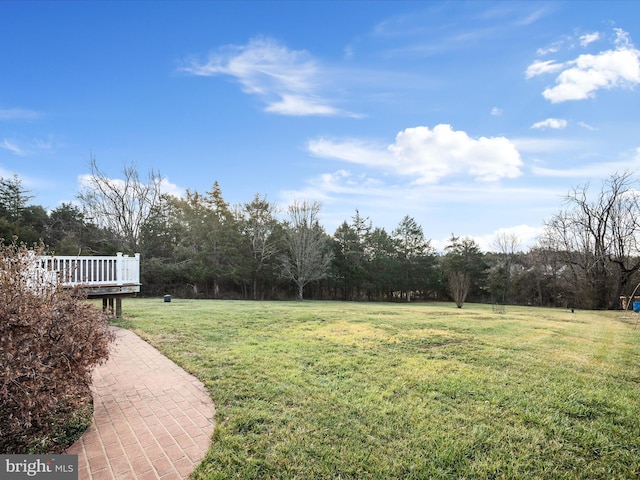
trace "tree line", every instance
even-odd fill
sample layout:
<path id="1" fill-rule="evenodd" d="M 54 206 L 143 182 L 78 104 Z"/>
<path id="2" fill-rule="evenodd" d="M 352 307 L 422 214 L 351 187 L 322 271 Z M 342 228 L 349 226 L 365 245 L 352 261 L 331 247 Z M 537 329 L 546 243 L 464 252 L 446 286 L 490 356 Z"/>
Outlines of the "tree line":
<path id="1" fill-rule="evenodd" d="M 120 179 L 109 179 L 92 159 L 91 174 L 79 192 L 75 203 L 65 203 L 50 211 L 31 203 L 33 198 L 17 176 L 0 179 L 0 237 L 7 241 L 15 236 L 26 244 L 43 241 L 52 253 L 60 255 L 113 254 L 118 251 L 141 254 L 142 292 L 148 295 L 170 294 L 196 298 L 283 299 L 295 298 L 385 301 L 453 300 L 461 308 L 465 301 L 596 309 L 619 308 L 621 295 L 629 295 L 639 281 L 640 257 L 637 244 L 640 233 L 640 205 L 636 179 L 631 172 L 613 173 L 595 193 L 588 184 L 570 189 L 560 210 L 545 223 L 544 232 L 533 246 L 523 251 L 516 235 L 497 235 L 492 250 L 484 252 L 471 237 L 452 235 L 443 251 L 438 253 L 414 218 L 406 214 L 391 232 L 375 225 L 357 210 L 331 234 L 320 223 L 321 204 L 310 201 L 294 201 L 283 210 L 259 193 L 248 202 L 233 206 L 226 202 L 218 182 L 205 192 L 188 190 L 180 197 L 162 194 L 162 175 L 152 170 L 144 179 L 133 165 L 125 165 Z"/>

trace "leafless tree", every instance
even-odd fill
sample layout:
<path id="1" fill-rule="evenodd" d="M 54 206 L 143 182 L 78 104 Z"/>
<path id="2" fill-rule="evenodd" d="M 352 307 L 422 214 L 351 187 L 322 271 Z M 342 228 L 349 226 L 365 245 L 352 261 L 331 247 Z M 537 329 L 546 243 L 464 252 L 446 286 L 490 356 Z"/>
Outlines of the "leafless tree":
<path id="1" fill-rule="evenodd" d="M 286 254 L 282 256 L 281 265 L 281 274 L 283 278 L 293 281 L 298 288 L 298 299 L 302 301 L 304 294 L 304 287 L 309 283 L 326 277 L 332 260 L 328 247 L 327 236 L 320 225 L 318 217 L 322 205 L 317 202 L 310 203 L 306 201 L 300 202 L 294 200 L 287 210 L 289 218 L 286 224 L 285 242 Z"/>
<path id="2" fill-rule="evenodd" d="M 494 300 L 504 302 L 506 301 L 512 290 L 513 262 L 521 242 L 517 234 L 513 233 L 508 233 L 503 231 L 496 234 L 493 245 L 497 253 L 497 258 L 496 267 L 500 273 L 500 281 L 501 285 L 498 292 L 494 292 L 494 296 L 499 296 L 502 298 L 494 298 Z"/>
<path id="3" fill-rule="evenodd" d="M 517 234 L 513 233 L 508 233 L 504 231 L 497 233 L 495 239 L 494 237 L 493 245 L 497 252 L 506 255 L 511 255 L 516 253 L 521 244 L 521 241 Z"/>
<path id="4" fill-rule="evenodd" d="M 593 308 L 612 308 L 617 306 L 620 295 L 628 288 L 628 284 L 633 274 L 640 270 L 639 244 L 640 228 L 640 193 L 632 187 L 636 182 L 631 172 L 614 173 L 604 183 L 599 193 L 592 197 L 589 193 L 589 185 L 577 187 L 571 190 L 566 198 L 568 207 L 555 215 L 546 225 L 544 239 L 545 244 L 563 253 L 576 285 L 582 285 L 579 294 L 585 296 L 584 300 L 590 300 Z"/>
<path id="5" fill-rule="evenodd" d="M 143 182 L 134 164 L 124 164 L 122 171 L 122 178 L 112 179 L 99 169 L 96 160 L 92 158 L 90 164 L 91 173 L 85 178 L 77 199 L 82 203 L 86 218 L 91 218 L 95 224 L 111 231 L 121 239 L 123 248 L 131 252 L 136 251 L 140 248 L 141 230 L 150 213 L 160 200 L 162 177 L 157 171 L 150 171 L 147 179 Z"/>
<path id="6" fill-rule="evenodd" d="M 462 308 L 470 288 L 470 277 L 468 273 L 460 271 L 454 271 L 449 274 L 448 281 L 449 291 L 458 308 Z"/>

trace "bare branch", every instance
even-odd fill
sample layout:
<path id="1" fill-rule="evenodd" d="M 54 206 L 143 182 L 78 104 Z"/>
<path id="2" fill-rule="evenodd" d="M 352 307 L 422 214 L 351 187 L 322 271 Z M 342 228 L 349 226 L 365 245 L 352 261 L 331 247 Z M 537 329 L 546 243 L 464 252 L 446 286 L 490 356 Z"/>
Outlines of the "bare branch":
<path id="1" fill-rule="evenodd" d="M 90 164 L 91 172 L 78 195 L 78 199 L 82 204 L 87 218 L 91 218 L 95 224 L 111 231 L 121 237 L 125 248 L 133 251 L 139 248 L 141 231 L 143 225 L 152 210 L 160 201 L 162 177 L 159 172 L 151 170 L 148 175 L 146 182 L 142 182 L 139 174 L 134 164 L 125 164 L 122 171 L 122 179 L 112 179 L 99 169 L 96 160 L 92 158 Z"/>

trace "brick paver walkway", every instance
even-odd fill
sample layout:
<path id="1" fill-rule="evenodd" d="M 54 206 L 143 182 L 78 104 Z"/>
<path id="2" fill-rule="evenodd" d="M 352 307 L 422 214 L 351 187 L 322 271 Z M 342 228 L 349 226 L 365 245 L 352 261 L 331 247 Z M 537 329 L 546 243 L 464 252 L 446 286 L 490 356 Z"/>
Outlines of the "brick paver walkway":
<path id="1" fill-rule="evenodd" d="M 94 423 L 66 453 L 79 455 L 79 480 L 111 480 L 146 479 L 181 480 L 189 476 L 208 450 L 214 427 L 214 406 L 203 384 L 168 359 L 132 332 L 124 329 L 115 329 L 117 337 L 108 361 L 94 370 L 93 377 L 94 405 Z"/>

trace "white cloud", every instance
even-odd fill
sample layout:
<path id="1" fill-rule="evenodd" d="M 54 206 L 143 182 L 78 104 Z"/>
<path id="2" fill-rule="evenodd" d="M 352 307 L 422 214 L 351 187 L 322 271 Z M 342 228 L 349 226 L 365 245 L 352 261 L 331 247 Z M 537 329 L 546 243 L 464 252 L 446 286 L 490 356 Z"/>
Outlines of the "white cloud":
<path id="1" fill-rule="evenodd" d="M 551 54 L 555 54 L 567 48 L 571 49 L 575 49 L 575 37 L 572 35 L 561 35 L 558 39 L 554 41 L 550 44 L 544 47 L 537 49 L 536 54 L 539 56 L 545 56 Z"/>
<path id="2" fill-rule="evenodd" d="M 330 101 L 319 94 L 320 85 L 318 80 L 324 77 L 320 67 L 307 51 L 301 50 L 290 50 L 271 38 L 257 38 L 242 46 L 229 46 L 209 55 L 207 61 L 203 62 L 191 59 L 181 68 L 182 71 L 199 76 L 228 75 L 237 78 L 246 93 L 261 96 L 267 104 L 266 111 L 283 115 L 355 116 L 333 106 Z"/>
<path id="3" fill-rule="evenodd" d="M 12 153 L 19 156 L 24 156 L 28 153 L 24 149 L 15 144 L 15 142 L 12 142 L 6 139 L 5 138 L 1 144 L 0 142 L 0 148 L 7 150 Z"/>
<path id="4" fill-rule="evenodd" d="M 395 142 L 384 149 L 380 146 L 368 145 L 361 141 L 353 140 L 342 142 L 320 139 L 309 142 L 308 148 L 311 153 L 320 157 L 337 159 L 387 170 L 397 175 L 413 177 L 416 184 L 435 183 L 445 177 L 456 175 L 470 175 L 481 181 L 496 181 L 502 178 L 514 178 L 521 174 L 520 168 L 522 164 L 519 153 L 514 144 L 504 137 L 488 137 L 470 138 L 466 132 L 453 130 L 449 124 L 439 124 L 432 129 L 424 126 L 405 129 L 397 134 Z"/>
<path id="5" fill-rule="evenodd" d="M 535 242 L 543 232 L 543 227 L 540 226 L 536 227 L 522 224 L 510 227 L 500 228 L 490 233 L 484 235 L 480 235 L 472 237 L 484 252 L 496 251 L 496 239 L 500 236 L 512 236 L 518 241 L 517 250 L 525 251 L 535 244 Z"/>
<path id="6" fill-rule="evenodd" d="M 500 116 L 503 114 L 503 110 L 501 108 L 497 107 L 493 107 L 490 112 L 492 116 Z"/>
<path id="7" fill-rule="evenodd" d="M 526 71 L 526 78 L 531 78 L 539 75 L 556 72 L 562 70 L 563 66 L 562 64 L 559 64 L 552 60 L 542 61 L 538 60 L 540 61 L 536 61 L 529 66 Z"/>
<path id="8" fill-rule="evenodd" d="M 0 121 L 15 120 L 35 120 L 41 117 L 41 113 L 31 110 L 24 109 L 18 108 L 11 108 L 7 109 L 0 109 Z"/>
<path id="9" fill-rule="evenodd" d="M 36 137 L 33 141 L 34 146 L 38 149 L 41 150 L 51 150 L 53 147 L 53 143 L 51 137 L 47 140 L 43 140 Z"/>
<path id="10" fill-rule="evenodd" d="M 579 37 L 581 47 L 585 47 L 589 45 L 589 44 L 599 40 L 601 37 L 599 32 L 594 32 L 589 34 L 585 34 Z"/>
<path id="11" fill-rule="evenodd" d="M 540 56 L 544 56 L 549 54 L 558 52 L 558 47 L 554 45 L 549 47 L 537 49 L 536 54 Z"/>
<path id="12" fill-rule="evenodd" d="M 170 195 L 174 197 L 180 198 L 184 195 L 185 189 L 169 181 L 168 177 L 163 177 L 160 183 L 160 189 L 161 193 Z"/>
<path id="13" fill-rule="evenodd" d="M 616 28 L 614 29 L 616 37 L 614 42 L 616 46 L 623 48 L 634 48 L 630 38 L 629 33 L 620 28 Z"/>
<path id="14" fill-rule="evenodd" d="M 580 177 L 585 178 L 602 177 L 618 169 L 611 170 L 611 164 L 599 164 L 584 165 L 579 167 L 560 169 L 548 168 L 532 166 L 531 170 L 534 175 L 545 177 L 568 178 L 573 178 Z"/>
<path id="15" fill-rule="evenodd" d="M 586 123 L 586 122 L 581 121 L 577 123 L 579 124 L 577 125 L 581 126 L 581 127 L 591 131 L 597 131 L 598 129 Z"/>
<path id="16" fill-rule="evenodd" d="M 594 97 L 597 91 L 602 89 L 623 88 L 631 88 L 640 83 L 640 51 L 635 48 L 631 42 L 627 33 L 620 29 L 616 29 L 615 49 L 606 50 L 596 54 L 583 54 L 572 60 L 562 63 L 558 63 L 552 60 L 544 61 L 535 61 L 526 69 L 526 78 L 551 73 L 560 72 L 556 79 L 556 85 L 545 89 L 542 94 L 546 99 L 553 103 L 558 103 L 571 100 L 582 100 Z M 584 46 L 595 40 L 594 33 L 580 38 Z"/>
<path id="17" fill-rule="evenodd" d="M 334 172 L 321 174 L 309 180 L 307 186 L 300 190 L 281 192 L 281 196 L 290 200 L 294 198 L 308 198 L 318 200 L 325 202 L 331 202 L 336 196 L 341 198 L 357 196 L 362 197 L 366 197 L 370 199 L 367 203 L 369 206 L 373 198 L 377 199 L 385 204 L 388 202 L 391 190 L 380 180 L 363 174 L 355 175 L 349 171 L 344 169 L 340 169 Z"/>
<path id="18" fill-rule="evenodd" d="M 285 115 L 298 116 L 319 115 L 330 116 L 338 114 L 338 110 L 330 106 L 323 104 L 322 100 L 318 101 L 308 97 L 298 95 L 282 94 L 282 101 L 275 101 L 269 104 L 265 109 L 267 112 Z"/>
<path id="19" fill-rule="evenodd" d="M 91 188 L 93 184 L 93 177 L 89 174 L 80 174 L 77 178 L 77 182 L 79 189 Z M 118 180 L 119 183 L 124 183 L 120 180 Z"/>
<path id="20" fill-rule="evenodd" d="M 332 158 L 341 160 L 356 164 L 366 165 L 378 168 L 386 168 L 393 165 L 394 159 L 392 155 L 387 150 L 386 146 L 367 142 L 357 139 L 352 139 L 339 142 L 322 138 L 308 141 L 308 150 L 312 155 L 323 158 Z"/>
<path id="21" fill-rule="evenodd" d="M 53 140 L 51 136 L 46 140 L 39 138 L 34 138 L 29 141 L 11 139 L 3 139 L 0 143 L 0 148 L 19 156 L 26 156 L 31 155 L 37 152 L 48 151 L 53 149 Z"/>
<path id="22" fill-rule="evenodd" d="M 609 162 L 595 163 L 562 169 L 556 168 L 532 167 L 532 173 L 539 176 L 547 177 L 570 178 L 605 178 L 618 171 L 636 170 L 640 169 L 640 146 L 632 156 L 622 160 L 613 162 Z"/>
<path id="23" fill-rule="evenodd" d="M 344 49 L 344 58 L 348 60 L 352 59 L 354 57 L 355 53 L 353 45 L 347 45 Z"/>
<path id="24" fill-rule="evenodd" d="M 462 131 L 454 131 L 450 125 L 440 124 L 431 130 L 427 127 L 408 128 L 398 134 L 395 143 L 389 146 L 389 151 L 392 152 L 397 163 L 396 170 L 401 174 L 415 176 L 417 183 L 433 183 L 446 176 L 461 173 L 469 174 L 483 181 L 494 181 L 504 177 L 511 178 L 519 176 L 522 163 L 518 152 L 513 144 L 504 137 L 481 137 L 475 140 Z"/>
<path id="25" fill-rule="evenodd" d="M 524 18 L 516 23 L 516 25 L 526 26 L 534 23 L 540 19 L 548 14 L 549 9 L 546 7 L 542 7 L 533 12 L 529 14 Z"/>
<path id="26" fill-rule="evenodd" d="M 511 141 L 520 152 L 533 153 L 556 153 L 560 151 L 579 150 L 583 150 L 588 147 L 587 143 L 583 141 L 552 138 L 540 138 L 521 137 L 517 138 L 512 138 Z"/>
<path id="27" fill-rule="evenodd" d="M 561 129 L 566 128 L 567 122 L 565 119 L 549 118 L 548 119 L 534 123 L 530 128 L 537 129 L 544 129 L 548 128 L 555 129 Z"/>
<path id="28" fill-rule="evenodd" d="M 555 87 L 544 89 L 543 96 L 554 104 L 570 100 L 581 100 L 595 97 L 596 90 L 618 87 L 632 87 L 640 82 L 640 51 L 633 49 L 623 49 L 619 50 L 612 50 L 595 55 L 581 55 L 574 61 L 569 63 L 573 66 L 563 71 L 557 78 Z"/>

